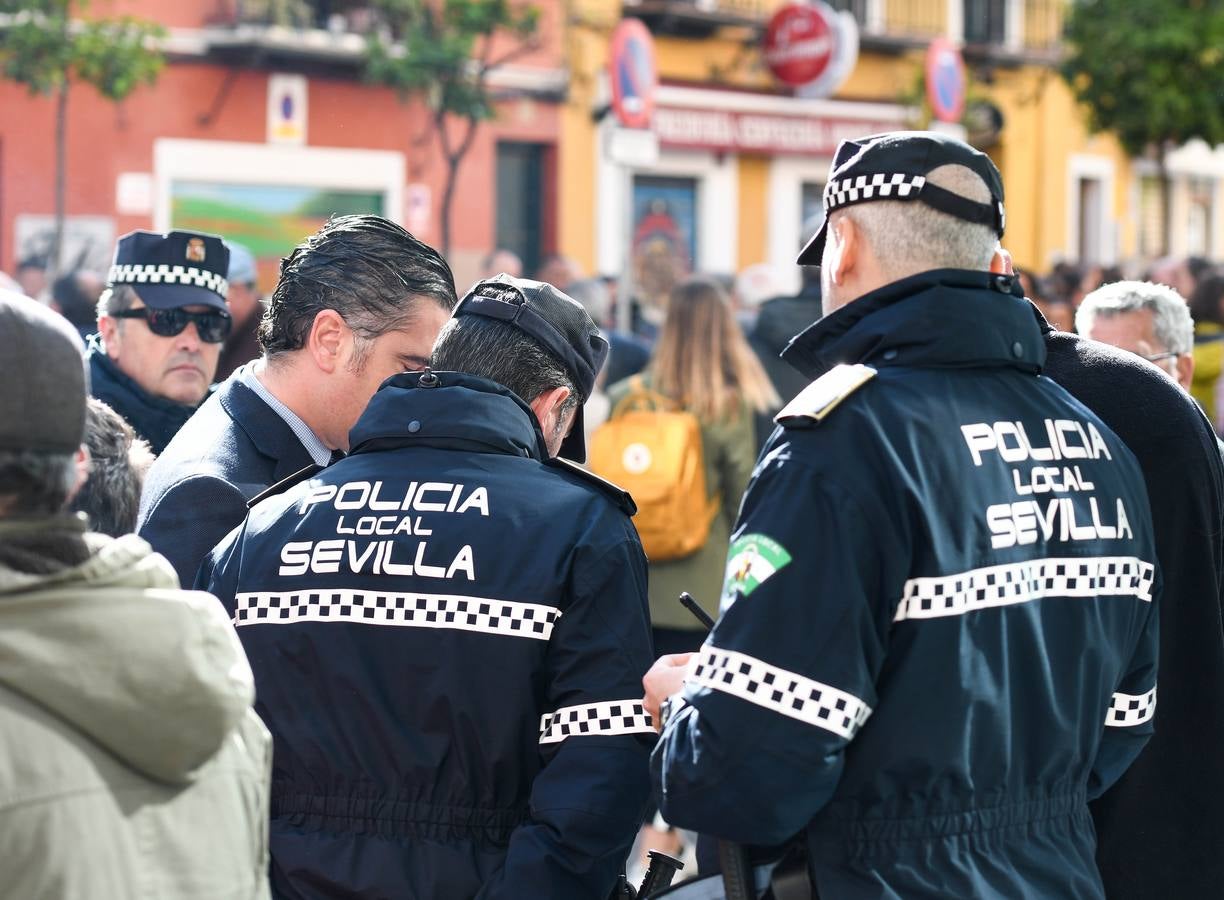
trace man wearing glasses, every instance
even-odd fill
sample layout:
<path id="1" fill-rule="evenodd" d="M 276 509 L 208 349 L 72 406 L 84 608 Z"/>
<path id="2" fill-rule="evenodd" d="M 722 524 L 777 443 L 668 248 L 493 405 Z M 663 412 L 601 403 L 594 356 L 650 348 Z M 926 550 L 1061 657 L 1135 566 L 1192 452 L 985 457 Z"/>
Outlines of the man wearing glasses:
<path id="1" fill-rule="evenodd" d="M 206 397 L 215 372 L 222 343 L 232 327 L 226 301 L 229 251 L 217 236 L 175 231 L 164 234 L 136 231 L 121 237 L 98 310 L 98 336 L 89 351 L 92 392 L 121 415 L 158 455 Z"/>
<path id="2" fill-rule="evenodd" d="M 1109 344 L 1144 358 L 1164 371 L 1188 392 L 1193 378 L 1194 366 L 1193 347 L 1194 325 L 1187 303 L 1177 291 L 1164 285 L 1137 281 L 1122 281 L 1102 286 L 1085 297 L 1076 314 L 1076 330 L 1083 336 Z"/>

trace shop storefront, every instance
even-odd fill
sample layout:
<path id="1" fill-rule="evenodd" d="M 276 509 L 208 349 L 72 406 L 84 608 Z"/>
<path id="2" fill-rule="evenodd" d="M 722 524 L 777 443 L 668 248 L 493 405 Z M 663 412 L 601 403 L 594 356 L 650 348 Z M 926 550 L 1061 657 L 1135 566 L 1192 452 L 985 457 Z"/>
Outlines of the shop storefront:
<path id="1" fill-rule="evenodd" d="M 626 194 L 623 168 L 602 152 L 608 142 L 599 141 L 599 270 L 618 271 L 627 247 L 637 256 L 666 240 L 671 246 L 672 263 L 682 270 L 731 274 L 752 263 L 763 261 L 791 268 L 807 222 L 810 228 L 819 224 L 822 191 L 834 149 L 845 138 L 905 127 L 907 111 L 900 105 L 800 99 L 759 93 L 665 85 L 658 90 L 652 129 L 658 139 L 658 161 L 631 167 L 632 193 Z M 624 204 L 633 204 L 632 218 L 626 218 Z M 630 234 L 623 234 L 625 221 L 630 221 Z"/>

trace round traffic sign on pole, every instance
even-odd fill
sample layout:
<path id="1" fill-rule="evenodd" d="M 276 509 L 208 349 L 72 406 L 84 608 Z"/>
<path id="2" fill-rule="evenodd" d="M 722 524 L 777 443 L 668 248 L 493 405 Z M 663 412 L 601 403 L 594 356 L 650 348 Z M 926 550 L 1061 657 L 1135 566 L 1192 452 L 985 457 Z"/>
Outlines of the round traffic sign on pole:
<path id="1" fill-rule="evenodd" d="M 808 4 L 789 3 L 778 9 L 770 19 L 765 32 L 764 58 L 771 71 L 780 81 L 793 86 L 808 84 L 821 77 L 833 59 L 835 40 L 832 27 L 820 10 Z"/>
<path id="2" fill-rule="evenodd" d="M 652 35 L 643 23 L 636 19 L 625 19 L 619 23 L 612 35 L 609 63 L 613 111 L 622 125 L 632 128 L 648 128 L 652 117 L 658 80 L 654 46 Z"/>
<path id="3" fill-rule="evenodd" d="M 946 38 L 940 37 L 931 42 L 927 52 L 925 72 L 926 76 L 926 94 L 934 115 L 938 121 L 950 123 L 959 122 L 964 111 L 966 97 L 967 81 L 963 60 L 959 50 Z"/>

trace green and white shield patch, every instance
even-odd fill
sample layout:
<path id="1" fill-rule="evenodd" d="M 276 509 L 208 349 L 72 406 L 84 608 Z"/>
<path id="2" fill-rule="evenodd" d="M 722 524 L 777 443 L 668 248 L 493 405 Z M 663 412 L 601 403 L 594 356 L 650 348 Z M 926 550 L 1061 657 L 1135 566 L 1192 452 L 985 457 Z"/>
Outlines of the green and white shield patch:
<path id="1" fill-rule="evenodd" d="M 792 557 L 784 547 L 768 536 L 761 534 L 745 534 L 734 541 L 730 546 L 721 603 L 724 609 L 732 602 L 738 594 L 747 597 L 758 587 L 790 562 Z"/>

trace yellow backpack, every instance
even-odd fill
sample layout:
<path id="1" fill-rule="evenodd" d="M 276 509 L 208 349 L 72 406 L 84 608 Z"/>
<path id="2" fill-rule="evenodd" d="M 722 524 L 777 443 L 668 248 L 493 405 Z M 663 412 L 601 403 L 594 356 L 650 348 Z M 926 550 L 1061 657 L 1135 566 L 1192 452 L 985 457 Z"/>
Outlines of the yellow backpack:
<path id="1" fill-rule="evenodd" d="M 710 526 L 719 509 L 719 498 L 708 498 L 700 424 L 696 416 L 681 409 L 668 398 L 646 387 L 639 376 L 630 380 L 630 393 L 617 404 L 607 421 L 594 431 L 587 463 L 593 472 L 630 492 L 638 508 L 634 521 L 648 559 L 655 561 L 673 560 L 693 554 L 707 542 Z"/>

